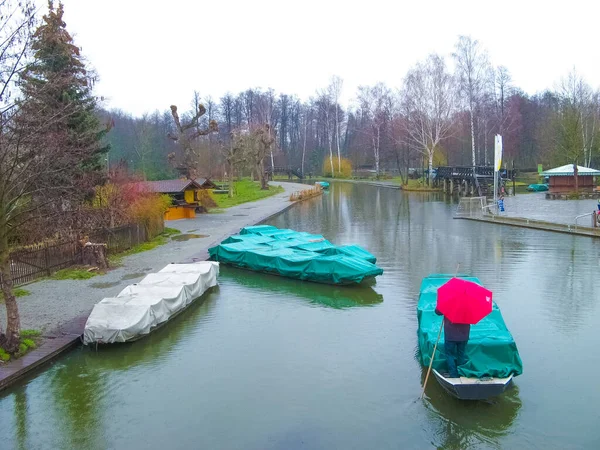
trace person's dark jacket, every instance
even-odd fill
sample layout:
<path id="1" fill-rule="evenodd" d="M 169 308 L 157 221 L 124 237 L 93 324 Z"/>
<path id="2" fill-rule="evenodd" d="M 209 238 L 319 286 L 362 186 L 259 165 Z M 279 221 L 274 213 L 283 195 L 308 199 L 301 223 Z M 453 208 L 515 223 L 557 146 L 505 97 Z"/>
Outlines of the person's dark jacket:
<path id="1" fill-rule="evenodd" d="M 470 332 L 470 324 L 459 324 L 451 322 L 450 320 L 444 317 L 444 325 L 445 341 L 460 342 L 468 341 Z M 438 315 L 443 315 L 436 307 L 435 313 Z"/>

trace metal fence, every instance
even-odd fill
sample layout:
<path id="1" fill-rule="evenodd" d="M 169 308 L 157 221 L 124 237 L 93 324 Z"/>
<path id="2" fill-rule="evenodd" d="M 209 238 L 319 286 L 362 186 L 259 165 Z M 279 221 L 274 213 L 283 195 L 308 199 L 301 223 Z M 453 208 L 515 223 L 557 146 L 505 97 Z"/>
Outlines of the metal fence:
<path id="1" fill-rule="evenodd" d="M 56 271 L 79 264 L 81 260 L 81 246 L 77 240 L 73 240 L 50 244 L 45 243 L 14 251 L 10 253 L 10 265 L 13 281 L 15 286 L 30 282 L 45 276 L 50 276 Z M 120 253 L 146 241 L 153 236 L 147 236 L 146 228 L 140 224 L 131 224 L 115 228 L 98 230 L 88 235 L 90 242 L 107 244 L 107 254 L 113 254 Z M 0 274 L 0 287 L 4 283 Z"/>

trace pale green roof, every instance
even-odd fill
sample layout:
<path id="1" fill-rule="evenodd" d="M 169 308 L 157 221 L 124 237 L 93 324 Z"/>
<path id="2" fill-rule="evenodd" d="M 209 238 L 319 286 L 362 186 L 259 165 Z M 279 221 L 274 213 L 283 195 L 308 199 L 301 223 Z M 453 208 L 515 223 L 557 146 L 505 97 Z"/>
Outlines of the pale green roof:
<path id="1" fill-rule="evenodd" d="M 546 176 L 574 176 L 574 164 L 568 164 L 563 166 L 548 170 L 541 173 L 541 175 Z M 578 165 L 577 168 L 578 172 L 578 176 L 600 176 L 600 171 Z"/>

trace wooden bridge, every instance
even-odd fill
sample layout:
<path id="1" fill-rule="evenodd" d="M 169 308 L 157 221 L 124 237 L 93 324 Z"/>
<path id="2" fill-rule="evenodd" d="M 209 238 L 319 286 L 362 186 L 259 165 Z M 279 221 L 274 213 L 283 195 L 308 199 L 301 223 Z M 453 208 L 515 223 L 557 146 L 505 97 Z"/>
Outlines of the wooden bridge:
<path id="1" fill-rule="evenodd" d="M 493 196 L 494 172 L 494 168 L 490 166 L 441 166 L 436 169 L 436 175 L 434 179 L 434 186 L 443 188 L 444 192 L 461 196 Z M 499 185 L 504 185 L 505 181 L 514 178 L 516 170 L 510 170 L 504 169 L 499 172 Z"/>
<path id="2" fill-rule="evenodd" d="M 265 170 L 267 174 L 270 178 L 274 174 L 278 174 L 287 175 L 290 180 L 294 176 L 300 179 L 304 179 L 304 175 L 300 169 L 295 169 L 291 166 L 283 167 L 285 166 L 278 166 L 272 167 L 268 166 Z"/>

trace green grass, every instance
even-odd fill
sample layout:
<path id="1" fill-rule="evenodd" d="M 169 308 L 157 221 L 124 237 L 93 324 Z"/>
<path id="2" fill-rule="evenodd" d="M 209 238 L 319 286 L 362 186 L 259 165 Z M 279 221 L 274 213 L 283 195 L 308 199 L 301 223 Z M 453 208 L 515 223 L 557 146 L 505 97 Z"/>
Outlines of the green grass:
<path id="1" fill-rule="evenodd" d="M 19 288 L 14 288 L 13 290 L 13 294 L 17 297 L 22 297 L 27 296 L 31 294 L 31 292 L 25 289 Z M 4 299 L 4 295 L 1 291 L 0 294 L 0 303 L 3 303 Z"/>
<path id="2" fill-rule="evenodd" d="M 213 197 L 216 203 L 218 208 L 226 208 L 248 202 L 254 201 L 284 192 L 283 186 L 270 186 L 270 190 L 260 190 L 260 183 L 249 180 L 242 180 L 234 182 L 234 190 L 235 194 L 233 198 L 229 198 L 227 194 L 214 195 Z"/>
<path id="3" fill-rule="evenodd" d="M 65 280 L 69 279 L 74 280 L 84 280 L 92 278 L 98 275 L 98 272 L 94 271 L 87 271 L 86 269 L 76 268 L 68 268 L 60 270 L 53 274 L 50 278 L 57 280 Z"/>
<path id="4" fill-rule="evenodd" d="M 173 228 L 165 227 L 163 232 L 162 235 L 165 236 L 169 236 L 176 235 L 181 233 L 181 231 Z"/>
<path id="5" fill-rule="evenodd" d="M 26 330 L 21 330 L 21 332 L 20 334 L 22 338 L 29 338 L 40 337 L 41 335 L 41 331 L 37 330 L 29 329 L 24 329 Z"/>
<path id="6" fill-rule="evenodd" d="M 19 345 L 17 352 L 12 355 L 7 352 L 4 348 L 0 347 L 0 361 L 7 362 L 14 358 L 14 359 L 22 357 L 30 351 L 38 347 L 40 340 L 40 332 L 36 330 L 21 330 L 21 337 L 22 339 Z"/>
<path id="7" fill-rule="evenodd" d="M 30 339 L 31 338 L 27 338 L 22 340 L 22 344 L 20 345 L 24 345 L 29 349 L 34 349 L 38 346 L 37 345 L 34 340 Z"/>
<path id="8" fill-rule="evenodd" d="M 108 257 L 109 264 L 112 268 L 120 266 L 124 257 L 143 252 L 153 249 L 168 242 L 170 236 L 176 235 L 181 233 L 179 230 L 167 227 L 161 234 L 149 241 L 137 245 L 121 253 L 110 255 Z"/>

